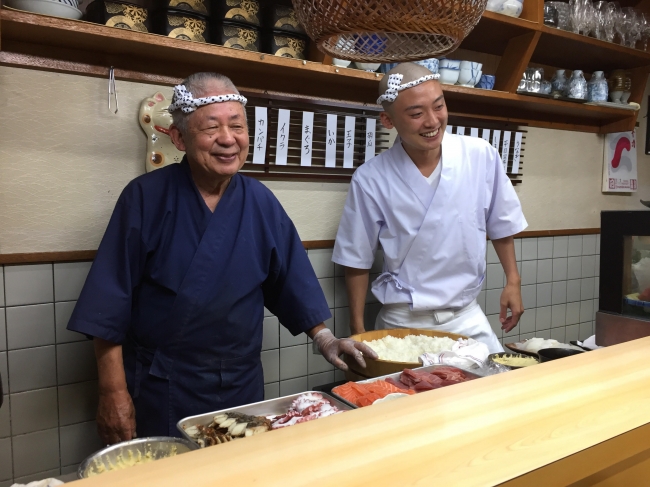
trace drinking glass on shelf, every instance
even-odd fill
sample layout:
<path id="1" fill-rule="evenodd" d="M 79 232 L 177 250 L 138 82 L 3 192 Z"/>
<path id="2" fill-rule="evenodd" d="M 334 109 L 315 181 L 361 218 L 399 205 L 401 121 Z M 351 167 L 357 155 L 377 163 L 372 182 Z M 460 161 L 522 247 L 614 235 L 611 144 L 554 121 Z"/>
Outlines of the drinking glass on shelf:
<path id="1" fill-rule="evenodd" d="M 601 40 L 606 40 L 606 30 L 605 26 L 606 22 L 607 2 L 603 0 L 601 0 L 594 3 L 594 9 L 593 13 L 594 17 L 594 32 L 595 37 Z"/>
<path id="2" fill-rule="evenodd" d="M 629 19 L 630 18 L 626 19 L 625 15 L 619 5 L 616 11 L 615 22 L 615 30 L 619 37 L 620 43 L 622 45 L 626 45 L 627 43 L 629 28 Z"/>
<path id="3" fill-rule="evenodd" d="M 560 1 L 552 1 L 547 1 L 544 5 L 548 5 L 553 7 L 557 13 L 557 21 L 558 19 L 557 28 L 565 30 L 571 30 L 570 8 L 568 3 Z"/>
<path id="4" fill-rule="evenodd" d="M 585 35 L 589 35 L 589 33 L 592 29 L 593 13 L 593 5 L 591 0 L 570 0 L 571 16 L 573 29 L 573 32 Z"/>
<path id="5" fill-rule="evenodd" d="M 572 28 L 572 32 L 576 33 L 580 33 L 582 26 L 582 18 L 580 2 L 579 0 L 569 0 L 570 12 L 571 24 Z"/>
<path id="6" fill-rule="evenodd" d="M 627 33 L 627 47 L 634 48 L 636 44 L 640 37 L 640 29 L 639 22 L 637 18 L 637 14 L 634 8 L 630 7 L 626 7 L 622 9 L 622 14 L 624 18 L 624 24 L 626 25 Z"/>
<path id="7" fill-rule="evenodd" d="M 620 5 L 616 2 L 608 2 L 606 8 L 604 22 L 605 37 L 608 42 L 614 42 L 615 35 L 618 33 L 618 29 L 617 25 L 618 17 L 620 10 Z"/>
<path id="8" fill-rule="evenodd" d="M 640 26 L 640 35 L 643 48 L 644 51 L 647 50 L 648 39 L 650 39 L 650 24 L 645 14 L 640 13 L 638 17 Z"/>

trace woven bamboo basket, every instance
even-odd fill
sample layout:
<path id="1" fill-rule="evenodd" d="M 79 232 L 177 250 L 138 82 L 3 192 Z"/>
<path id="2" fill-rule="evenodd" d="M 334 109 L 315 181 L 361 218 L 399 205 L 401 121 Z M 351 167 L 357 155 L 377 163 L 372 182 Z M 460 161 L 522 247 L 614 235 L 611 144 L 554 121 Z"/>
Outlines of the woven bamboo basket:
<path id="1" fill-rule="evenodd" d="M 344 355 L 344 360 L 349 367 L 349 371 L 346 374 L 346 379 L 356 381 L 363 380 L 403 371 L 405 369 L 412 369 L 423 366 L 418 362 L 399 362 L 386 360 L 365 358 L 366 364 L 366 368 L 361 368 L 351 356 Z M 467 339 L 468 337 L 458 334 L 422 329 L 399 328 L 401 329 L 376 330 L 350 336 L 350 338 L 356 341 L 370 341 L 383 338 L 388 335 L 400 338 L 403 338 L 408 335 L 424 335 L 432 337 L 448 337 L 454 340 L 461 338 Z"/>
<path id="2" fill-rule="evenodd" d="M 320 50 L 336 58 L 361 62 L 397 62 L 424 59 L 449 53 L 456 49 L 479 21 L 488 0 L 377 0 L 370 2 L 363 0 L 292 0 L 299 20 L 309 35 L 317 44 Z"/>

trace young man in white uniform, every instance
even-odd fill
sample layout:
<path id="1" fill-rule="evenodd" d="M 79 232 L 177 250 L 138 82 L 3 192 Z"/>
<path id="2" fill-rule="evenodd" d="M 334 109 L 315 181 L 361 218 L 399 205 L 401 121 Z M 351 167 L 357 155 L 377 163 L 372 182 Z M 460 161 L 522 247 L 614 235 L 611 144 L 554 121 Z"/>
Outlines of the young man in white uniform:
<path id="1" fill-rule="evenodd" d="M 491 238 L 508 280 L 502 294 L 500 319 L 503 331 L 508 332 L 516 326 L 523 311 L 519 275 L 516 263 L 513 236 L 528 227 L 517 196 L 504 170 L 498 152 L 482 138 L 445 134 L 448 116 L 442 89 L 435 75 L 425 68 L 412 63 L 402 63 L 388 72 L 380 84 L 381 122 L 387 129 L 397 129 L 398 136 L 392 148 L 362 165 L 354 174 L 336 238 L 333 261 L 345 267 L 351 317 L 350 325 L 352 333 L 364 332 L 363 315 L 369 273 L 379 242 L 384 252 L 384 272 L 372 283 L 372 291 L 383 305 L 376 322 L 376 329 L 404 327 L 433 329 L 467 335 L 487 344 L 491 353 L 504 351 L 476 299 L 481 289 L 485 273 L 486 234 Z"/>

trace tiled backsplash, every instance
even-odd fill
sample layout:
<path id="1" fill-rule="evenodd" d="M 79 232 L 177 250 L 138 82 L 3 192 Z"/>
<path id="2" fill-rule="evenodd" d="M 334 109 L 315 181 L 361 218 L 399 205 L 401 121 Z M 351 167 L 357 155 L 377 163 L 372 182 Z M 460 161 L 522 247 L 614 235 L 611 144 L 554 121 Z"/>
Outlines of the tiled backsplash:
<path id="1" fill-rule="evenodd" d="M 0 267 L 0 370 L 5 386 L 5 403 L 0 410 L 0 487 L 9 486 L 13 480 L 21 482 L 72 473 L 87 455 L 101 447 L 94 420 L 97 401 L 96 367 L 92 343 L 83 336 L 65 329 L 90 266 L 89 262 L 26 265 Z M 500 294 L 504 283 L 504 274 L 492 245 L 488 242 L 486 279 L 479 300 L 500 340 L 507 343 L 536 336 L 566 341 L 585 338 L 593 334 L 595 313 L 598 307 L 599 235 L 578 236 L 516 239 L 516 255 L 522 279 L 522 294 L 526 311 L 518 327 L 506 336 L 502 335 L 498 319 Z M 312 353 L 310 341 L 305 335 L 294 337 L 278 323 L 277 318 L 267 313 L 265 319 L 262 357 L 265 379 L 265 396 L 269 398 L 300 392 L 344 377 L 321 357 Z M 339 338 L 349 335 L 348 304 L 342 268 L 331 262 L 332 249 L 308 250 L 309 258 L 322 286 L 333 316 L 326 324 Z M 380 305 L 369 292 L 366 301 L 366 329 L 372 329 Z M 371 271 L 371 279 L 381 272 L 381 255 Z"/>
<path id="2" fill-rule="evenodd" d="M 59 477 L 75 472 L 78 464 L 91 452 L 101 447 L 94 420 L 97 401 L 96 366 L 92 343 L 83 336 L 65 329 L 91 264 L 90 262 L 7 266 L 0 268 L 0 370 L 5 390 L 4 404 L 0 410 L 0 487 L 11 484 L 12 480 L 23 483 L 52 476 Z"/>

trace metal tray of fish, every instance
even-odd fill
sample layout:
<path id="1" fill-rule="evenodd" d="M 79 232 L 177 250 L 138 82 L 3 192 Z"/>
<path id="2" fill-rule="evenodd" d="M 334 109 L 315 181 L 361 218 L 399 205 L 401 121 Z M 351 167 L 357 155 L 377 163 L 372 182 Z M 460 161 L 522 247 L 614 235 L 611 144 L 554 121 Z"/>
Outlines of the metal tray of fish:
<path id="1" fill-rule="evenodd" d="M 305 391 L 300 393 L 241 406 L 216 411 L 184 418 L 177 423 L 177 428 L 185 438 L 196 443 L 196 439 L 187 434 L 185 430 L 190 427 L 199 425 L 206 426 L 211 423 L 216 415 L 228 412 L 236 412 L 253 416 L 261 416 L 265 417 L 281 415 L 286 413 L 295 399 L 304 394 L 312 393 L 321 395 L 333 405 L 342 411 L 348 411 L 356 408 L 345 401 L 326 393 L 315 391 Z"/>
<path id="2" fill-rule="evenodd" d="M 441 367 L 456 369 L 460 371 L 472 379 L 482 378 L 483 376 L 473 373 L 461 368 L 452 366 L 442 365 L 433 365 L 431 366 L 420 367 L 412 370 L 421 371 L 431 371 Z M 384 380 L 390 378 L 399 381 L 402 372 L 393 373 L 356 382 L 360 384 L 366 384 L 374 382 L 378 380 Z M 349 406 L 356 409 L 360 407 L 349 402 L 332 391 L 332 396 Z"/>

